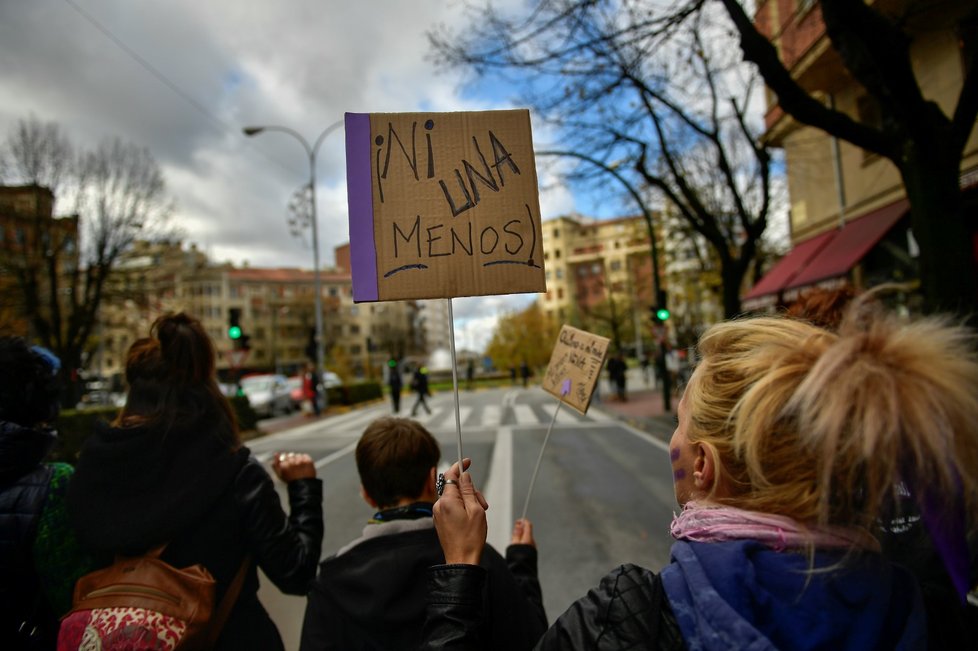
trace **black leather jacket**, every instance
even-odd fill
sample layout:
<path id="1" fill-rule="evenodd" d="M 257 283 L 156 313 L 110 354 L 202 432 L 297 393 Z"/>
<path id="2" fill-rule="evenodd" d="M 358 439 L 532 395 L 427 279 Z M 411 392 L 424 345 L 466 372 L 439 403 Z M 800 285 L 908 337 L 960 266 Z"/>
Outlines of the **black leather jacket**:
<path id="1" fill-rule="evenodd" d="M 534 649 L 541 651 L 576 649 L 665 649 L 678 651 L 685 648 L 677 623 L 663 591 L 660 576 L 636 565 L 623 565 L 604 577 L 599 585 L 572 605 L 546 632 Z M 485 651 L 484 638 L 479 624 L 483 607 L 482 594 L 485 572 L 482 568 L 469 565 L 441 565 L 430 568 L 428 580 L 428 616 L 422 650 Z"/>
<path id="2" fill-rule="evenodd" d="M 122 430 L 101 425 L 84 447 L 68 496 L 70 516 L 82 543 L 99 556 L 100 564 L 108 565 L 116 553 L 139 553 L 162 543 L 168 543 L 161 557 L 178 568 L 201 562 L 217 580 L 217 600 L 221 599 L 246 555 L 253 558 L 244 585 L 219 639 L 217 649 L 273 650 L 284 648 L 277 629 L 257 597 L 258 581 L 256 565 L 284 593 L 304 595 L 315 575 L 323 538 L 322 484 L 320 479 L 298 480 L 288 483 L 289 515 L 285 513 L 271 476 L 243 447 L 233 450 L 205 430 L 171 431 L 165 436 L 140 428 Z"/>

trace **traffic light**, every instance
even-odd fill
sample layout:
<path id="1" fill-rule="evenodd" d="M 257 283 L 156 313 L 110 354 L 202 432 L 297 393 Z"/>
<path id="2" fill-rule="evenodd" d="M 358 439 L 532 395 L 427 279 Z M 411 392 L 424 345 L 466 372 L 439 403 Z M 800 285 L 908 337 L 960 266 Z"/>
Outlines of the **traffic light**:
<path id="1" fill-rule="evenodd" d="M 228 336 L 236 343 L 242 336 L 242 330 L 240 324 L 241 308 L 229 308 L 228 317 Z"/>
<path id="2" fill-rule="evenodd" d="M 661 290 L 657 290 L 655 304 L 650 309 L 653 322 L 660 324 L 666 322 L 670 317 L 670 312 L 666 306 L 667 304 L 667 297 L 665 291 Z"/>

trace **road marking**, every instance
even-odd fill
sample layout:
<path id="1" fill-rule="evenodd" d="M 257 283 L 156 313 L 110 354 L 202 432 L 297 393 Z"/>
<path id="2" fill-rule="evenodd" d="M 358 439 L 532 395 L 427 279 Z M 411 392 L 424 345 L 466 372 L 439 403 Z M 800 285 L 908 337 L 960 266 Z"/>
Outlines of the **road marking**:
<path id="1" fill-rule="evenodd" d="M 358 441 L 354 441 L 345 447 L 332 453 L 324 458 L 317 461 L 314 464 L 317 469 L 321 469 L 336 460 L 353 452 L 356 448 Z"/>
<path id="2" fill-rule="evenodd" d="M 540 422 L 531 406 L 527 405 L 514 405 L 513 408 L 515 420 L 518 425 L 523 425 L 540 424 Z"/>
<path id="3" fill-rule="evenodd" d="M 497 405 L 489 405 L 484 408 L 481 420 L 481 426 L 488 427 L 498 426 L 501 422 L 502 418 L 502 408 Z"/>
<path id="4" fill-rule="evenodd" d="M 546 403 L 540 406 L 548 415 L 551 421 L 557 412 L 556 424 L 575 424 L 581 422 L 572 408 L 563 404 L 558 412 L 558 403 Z"/>
<path id="5" fill-rule="evenodd" d="M 487 542 L 502 554 L 510 543 L 513 523 L 512 495 L 513 477 L 513 433 L 510 427 L 502 427 L 498 431 L 483 494 L 490 506 L 487 512 L 487 523 L 488 529 Z"/>

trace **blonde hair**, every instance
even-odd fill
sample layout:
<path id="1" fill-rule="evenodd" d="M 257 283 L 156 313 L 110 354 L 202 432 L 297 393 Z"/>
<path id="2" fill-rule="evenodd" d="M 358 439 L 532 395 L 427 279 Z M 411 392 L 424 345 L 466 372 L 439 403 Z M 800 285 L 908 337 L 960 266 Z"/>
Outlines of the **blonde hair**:
<path id="1" fill-rule="evenodd" d="M 699 345 L 702 359 L 683 399 L 690 418 L 687 435 L 690 441 L 706 443 L 727 485 L 729 495 L 715 500 L 741 508 L 784 515 L 806 524 L 872 527 L 879 517 L 894 514 L 902 491 L 910 491 L 920 502 L 924 497 L 943 499 L 961 494 L 969 508 L 976 502 L 978 459 L 978 359 L 973 332 L 937 317 L 902 323 L 890 314 L 869 313 L 857 301 L 835 333 L 789 317 L 767 317 L 731 321 L 714 326 L 703 335 Z"/>

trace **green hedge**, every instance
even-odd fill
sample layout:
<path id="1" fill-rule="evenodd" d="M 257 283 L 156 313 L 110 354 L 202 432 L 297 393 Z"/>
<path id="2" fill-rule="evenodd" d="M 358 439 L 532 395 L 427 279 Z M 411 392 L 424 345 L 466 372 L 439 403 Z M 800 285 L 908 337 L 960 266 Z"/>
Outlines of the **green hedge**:
<path id="1" fill-rule="evenodd" d="M 362 383 L 349 384 L 327 388 L 327 398 L 329 406 L 349 406 L 376 399 L 383 398 L 382 386 L 376 382 L 360 382 Z"/>

